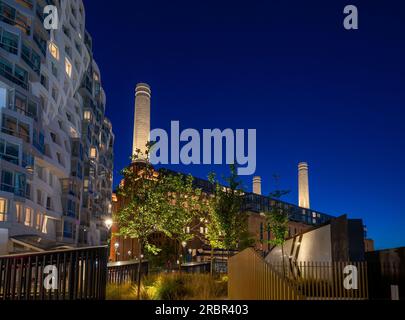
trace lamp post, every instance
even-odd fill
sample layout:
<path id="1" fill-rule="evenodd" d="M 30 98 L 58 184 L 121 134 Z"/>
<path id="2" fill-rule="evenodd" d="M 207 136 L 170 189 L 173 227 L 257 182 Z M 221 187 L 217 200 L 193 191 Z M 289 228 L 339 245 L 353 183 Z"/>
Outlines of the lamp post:
<path id="1" fill-rule="evenodd" d="M 185 241 L 184 240 L 181 244 L 183 248 L 184 262 L 186 262 L 186 253 L 185 249 L 187 245 L 187 242 Z"/>
<path id="2" fill-rule="evenodd" d="M 108 253 L 108 257 L 110 256 L 110 252 L 111 234 L 111 228 L 113 224 L 113 220 L 110 218 L 108 218 L 104 220 L 104 223 L 107 229 L 107 237 Z"/>
<path id="3" fill-rule="evenodd" d="M 193 251 L 190 247 L 188 250 L 190 258 L 190 262 L 192 262 L 192 251 Z"/>
<path id="4" fill-rule="evenodd" d="M 118 261 L 118 254 L 119 242 L 115 242 L 114 246 L 115 250 L 115 260 Z"/>

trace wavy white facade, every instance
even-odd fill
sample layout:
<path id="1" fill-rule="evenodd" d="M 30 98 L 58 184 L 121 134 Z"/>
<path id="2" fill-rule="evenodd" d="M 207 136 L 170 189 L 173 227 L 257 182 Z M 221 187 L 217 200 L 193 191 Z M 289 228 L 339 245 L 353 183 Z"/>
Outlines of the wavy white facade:
<path id="1" fill-rule="evenodd" d="M 9 252 L 37 248 L 34 242 L 41 242 L 38 247 L 65 245 L 97 245 L 106 240 L 107 232 L 103 224 L 104 218 L 111 214 L 111 199 L 114 138 L 110 121 L 105 116 L 106 97 L 101 84 L 100 71 L 92 56 L 92 39 L 85 29 L 85 11 L 81 0 L 58 1 L 42 0 L 20 0 L 14 1 L 0 0 L 0 7 L 0 186 L 0 229 L 8 234 L 9 240 L 7 244 Z M 56 5 L 59 13 L 59 26 L 57 30 L 45 30 L 42 23 L 44 6 L 49 4 Z"/>

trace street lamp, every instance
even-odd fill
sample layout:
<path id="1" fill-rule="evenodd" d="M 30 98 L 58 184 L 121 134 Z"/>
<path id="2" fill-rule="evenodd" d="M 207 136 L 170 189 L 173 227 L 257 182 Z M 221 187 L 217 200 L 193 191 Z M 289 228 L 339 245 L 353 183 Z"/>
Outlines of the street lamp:
<path id="1" fill-rule="evenodd" d="M 192 251 L 193 251 L 190 247 L 188 250 L 190 258 L 190 262 L 192 262 Z"/>
<path id="2" fill-rule="evenodd" d="M 110 247 L 111 237 L 111 233 L 110 231 L 113 224 L 113 220 L 110 218 L 106 218 L 104 221 L 104 223 L 107 229 L 107 237 L 108 253 L 108 258 L 110 255 Z"/>
<path id="3" fill-rule="evenodd" d="M 119 242 L 115 242 L 114 246 L 115 250 L 116 261 L 118 261 L 118 254 Z"/>
<path id="4" fill-rule="evenodd" d="M 185 241 L 184 240 L 181 244 L 183 248 L 184 260 L 185 263 L 186 261 L 186 254 L 185 249 L 187 245 L 187 242 Z"/>
<path id="5" fill-rule="evenodd" d="M 106 227 L 108 230 L 108 232 L 111 228 L 113 223 L 113 220 L 110 218 L 106 218 L 108 219 L 105 219 L 104 223 Z"/>

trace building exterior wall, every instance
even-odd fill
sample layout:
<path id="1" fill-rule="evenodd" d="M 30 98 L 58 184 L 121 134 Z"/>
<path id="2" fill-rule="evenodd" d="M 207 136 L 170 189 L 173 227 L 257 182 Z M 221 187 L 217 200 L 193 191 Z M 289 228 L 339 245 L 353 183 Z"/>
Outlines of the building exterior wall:
<path id="1" fill-rule="evenodd" d="M 285 241 L 284 246 L 284 258 L 285 262 L 291 262 L 296 263 L 312 261 L 313 262 L 324 262 L 347 261 L 357 262 L 365 260 L 364 251 L 363 225 L 361 220 L 357 219 L 347 219 L 346 215 L 332 219 L 329 223 L 322 226 L 316 227 L 295 235 Z M 266 261 L 277 263 L 282 262 L 282 250 L 281 246 L 275 246 L 266 257 Z"/>
<path id="2" fill-rule="evenodd" d="M 92 57 L 91 39 L 85 28 L 85 11 L 81 0 L 65 1 L 9 1 L 1 0 L 0 5 L 0 111 L 0 204 L 4 201 L 5 214 L 0 216 L 0 228 L 8 228 L 10 237 L 17 235 L 34 235 L 74 246 L 79 245 L 95 245 L 106 239 L 106 232 L 102 224 L 102 217 L 111 213 L 112 164 L 114 138 L 110 122 L 105 116 L 105 94 L 101 85 L 100 71 Z M 43 7 L 48 4 L 57 5 L 60 25 L 57 30 L 46 30 L 43 26 Z M 18 16 L 19 20 L 9 18 Z"/>
<path id="3" fill-rule="evenodd" d="M 375 250 L 374 245 L 374 240 L 370 239 L 364 239 L 365 252 L 368 253 L 366 252 L 371 252 Z"/>
<path id="4" fill-rule="evenodd" d="M 329 224 L 293 237 L 294 238 L 287 239 L 284 245 L 284 252 L 287 256 L 291 255 L 293 260 L 298 263 L 301 262 L 313 261 L 320 262 L 328 262 L 332 261 L 331 232 L 331 225 Z M 282 262 L 281 246 L 277 246 L 266 256 L 266 261 L 272 263 L 278 263 Z"/>

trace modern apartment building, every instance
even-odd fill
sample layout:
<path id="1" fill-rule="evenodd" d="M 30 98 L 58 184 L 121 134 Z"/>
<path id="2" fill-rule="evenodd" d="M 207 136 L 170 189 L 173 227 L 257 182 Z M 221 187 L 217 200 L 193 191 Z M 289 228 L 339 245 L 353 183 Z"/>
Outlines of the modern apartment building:
<path id="1" fill-rule="evenodd" d="M 92 40 L 85 28 L 85 11 L 81 0 L 58 1 L 54 0 L 0 0 L 0 197 L 0 243 L 0 254 L 30 249 L 38 250 L 61 246 L 84 246 L 97 245 L 107 240 L 107 232 L 103 222 L 111 213 L 111 199 L 114 137 L 111 123 L 105 116 L 106 97 L 102 87 L 100 71 L 92 55 Z M 45 5 L 57 6 L 59 19 L 58 28 L 54 30 L 45 30 L 43 22 Z"/>

